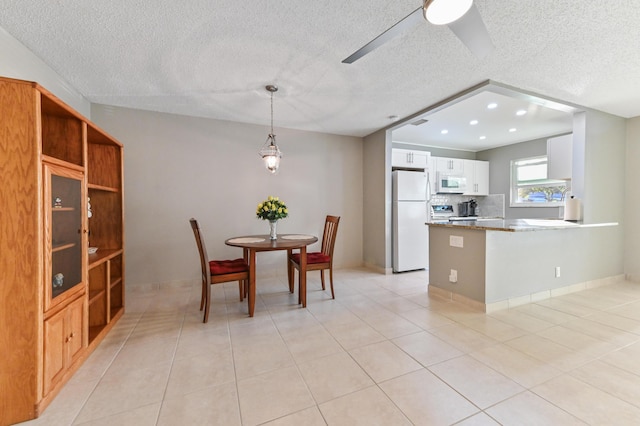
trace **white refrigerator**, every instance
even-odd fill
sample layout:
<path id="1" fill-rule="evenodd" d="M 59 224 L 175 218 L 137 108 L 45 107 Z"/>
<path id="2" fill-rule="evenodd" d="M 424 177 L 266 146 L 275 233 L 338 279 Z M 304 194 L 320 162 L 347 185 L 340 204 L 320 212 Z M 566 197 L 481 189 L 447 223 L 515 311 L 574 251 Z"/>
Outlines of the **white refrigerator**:
<path id="1" fill-rule="evenodd" d="M 392 176 L 393 210 L 393 272 L 400 272 L 423 269 L 428 269 L 429 253 L 429 239 L 427 222 L 428 218 L 428 203 L 430 196 L 430 190 L 427 172 L 405 171 L 393 171 Z"/>

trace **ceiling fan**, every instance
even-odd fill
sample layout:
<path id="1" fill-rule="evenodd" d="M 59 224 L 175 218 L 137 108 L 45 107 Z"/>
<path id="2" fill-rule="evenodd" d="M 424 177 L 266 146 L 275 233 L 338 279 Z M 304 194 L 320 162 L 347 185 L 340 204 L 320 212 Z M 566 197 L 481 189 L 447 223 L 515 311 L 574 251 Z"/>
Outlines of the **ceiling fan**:
<path id="1" fill-rule="evenodd" d="M 425 19 L 434 25 L 447 25 L 477 58 L 482 58 L 492 51 L 494 47 L 485 25 L 480 14 L 472 0 L 424 0 L 423 6 L 418 8 L 341 62 L 350 64 L 397 36 L 420 23 Z"/>

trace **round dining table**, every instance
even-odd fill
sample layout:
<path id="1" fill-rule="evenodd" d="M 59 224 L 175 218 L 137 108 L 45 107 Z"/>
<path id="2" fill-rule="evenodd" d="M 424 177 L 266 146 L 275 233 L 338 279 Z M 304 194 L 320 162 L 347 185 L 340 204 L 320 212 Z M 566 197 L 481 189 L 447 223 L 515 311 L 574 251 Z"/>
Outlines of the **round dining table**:
<path id="1" fill-rule="evenodd" d="M 256 285 L 256 253 L 266 251 L 288 250 L 287 261 L 289 263 L 289 256 L 295 248 L 300 250 L 299 299 L 299 303 L 306 308 L 306 269 L 307 261 L 306 250 L 307 246 L 318 241 L 318 238 L 312 235 L 300 234 L 283 234 L 277 236 L 277 239 L 270 239 L 270 235 L 253 235 L 236 237 L 230 238 L 225 241 L 226 245 L 243 248 L 245 257 L 249 264 L 248 303 L 249 316 L 253 318 L 255 305 Z M 293 292 L 292 280 L 290 278 L 290 291 Z M 287 263 L 287 271 L 290 267 Z"/>

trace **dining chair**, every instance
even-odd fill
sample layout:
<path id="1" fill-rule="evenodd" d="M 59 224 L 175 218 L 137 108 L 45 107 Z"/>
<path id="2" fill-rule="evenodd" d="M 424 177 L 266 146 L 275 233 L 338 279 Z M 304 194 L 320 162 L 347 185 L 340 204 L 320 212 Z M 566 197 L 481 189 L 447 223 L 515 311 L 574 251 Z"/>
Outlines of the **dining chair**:
<path id="1" fill-rule="evenodd" d="M 329 273 L 332 298 L 335 299 L 333 280 L 333 255 L 334 249 L 340 217 L 328 215 L 326 217 L 322 240 L 321 251 L 317 252 L 307 252 L 307 265 L 306 270 L 309 271 L 319 270 L 321 275 L 322 290 L 325 290 L 325 286 L 324 271 L 328 269 Z M 294 253 L 290 250 L 288 262 L 288 278 L 290 291 L 293 292 L 295 269 L 300 270 L 300 253 Z M 301 299 L 301 294 L 298 298 Z"/>
<path id="2" fill-rule="evenodd" d="M 225 282 L 238 281 L 239 285 L 240 302 L 244 299 L 245 293 L 245 287 L 248 282 L 249 276 L 249 268 L 246 259 L 240 258 L 232 260 L 208 260 L 206 248 L 199 225 L 196 219 L 191 218 L 190 222 L 196 241 L 200 257 L 202 277 L 202 290 L 200 310 L 204 310 L 204 317 L 203 322 L 207 323 L 210 309 L 211 289 L 211 285 Z"/>

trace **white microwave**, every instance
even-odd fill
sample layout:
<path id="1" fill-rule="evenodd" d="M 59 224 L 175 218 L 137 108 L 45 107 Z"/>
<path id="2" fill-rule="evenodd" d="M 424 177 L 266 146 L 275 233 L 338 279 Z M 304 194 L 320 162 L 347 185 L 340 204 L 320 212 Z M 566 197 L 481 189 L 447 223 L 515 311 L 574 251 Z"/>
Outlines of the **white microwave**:
<path id="1" fill-rule="evenodd" d="M 467 180 L 465 176 L 460 175 L 456 175 L 438 172 L 437 177 L 437 193 L 455 193 L 460 194 L 466 191 L 467 184 Z"/>

